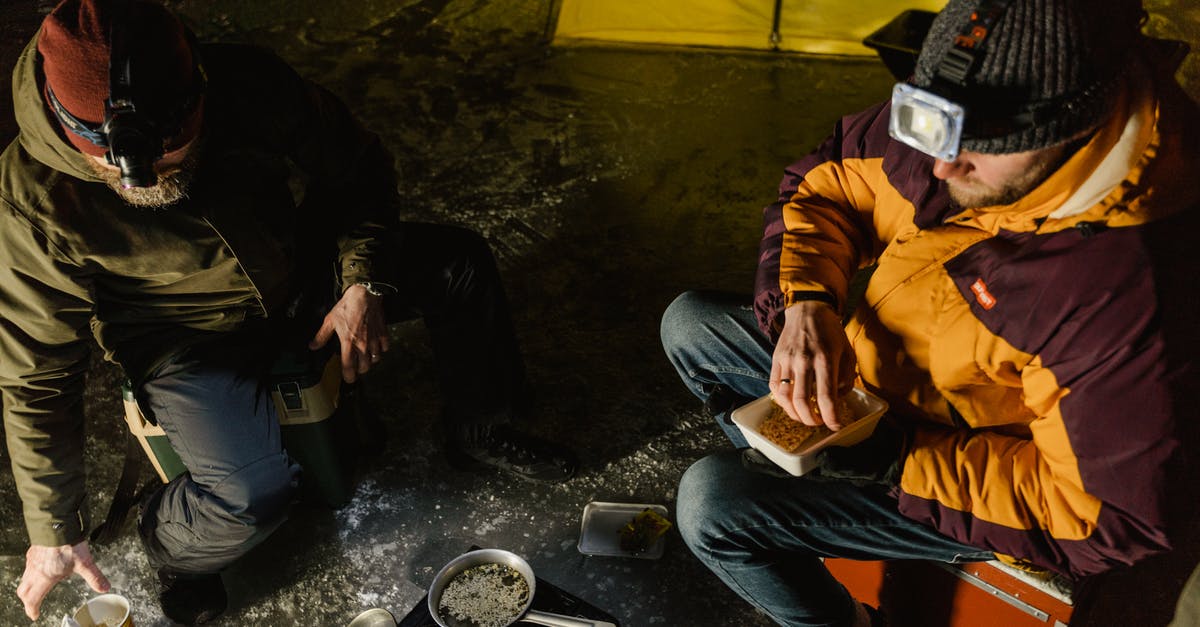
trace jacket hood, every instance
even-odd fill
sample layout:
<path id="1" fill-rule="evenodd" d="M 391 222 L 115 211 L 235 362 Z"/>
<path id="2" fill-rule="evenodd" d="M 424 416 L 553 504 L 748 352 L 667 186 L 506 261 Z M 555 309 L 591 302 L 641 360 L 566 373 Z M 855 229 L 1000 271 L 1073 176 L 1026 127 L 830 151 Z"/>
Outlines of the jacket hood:
<path id="1" fill-rule="evenodd" d="M 20 56 L 13 71 L 13 102 L 15 118 L 20 129 L 18 139 L 25 150 L 34 158 L 52 168 L 77 178 L 90 181 L 102 181 L 87 164 L 88 157 L 73 147 L 61 134 L 61 126 L 51 117 L 43 101 L 41 66 L 37 45 L 38 36 L 36 34 L 27 45 Z"/>

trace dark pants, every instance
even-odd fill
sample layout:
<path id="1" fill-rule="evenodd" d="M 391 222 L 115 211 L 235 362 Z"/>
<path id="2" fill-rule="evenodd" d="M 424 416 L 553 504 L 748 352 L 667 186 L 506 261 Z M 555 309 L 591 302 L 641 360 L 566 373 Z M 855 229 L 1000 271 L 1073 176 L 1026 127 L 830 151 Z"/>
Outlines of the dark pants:
<path id="1" fill-rule="evenodd" d="M 259 543 L 284 521 L 301 471 L 283 450 L 278 420 L 268 387 L 260 383 L 263 344 L 240 335 L 192 347 L 160 367 L 141 387 L 139 402 L 164 430 L 170 443 L 189 471 L 175 478 L 154 496 L 138 524 L 152 567 L 197 574 L 218 572 Z"/>
<path id="2" fill-rule="evenodd" d="M 495 260 L 488 244 L 479 234 L 463 228 L 406 222 L 395 234 L 391 245 L 392 257 L 398 265 L 398 295 L 386 298 L 388 321 L 392 323 L 421 317 L 430 333 L 437 377 L 448 420 L 456 422 L 493 422 L 510 420 L 512 413 L 520 414 L 528 400 L 526 374 L 511 320 L 508 302 Z"/>
<path id="3" fill-rule="evenodd" d="M 297 484 L 299 469 L 283 449 L 277 417 L 268 386 L 262 382 L 276 347 L 265 333 L 240 333 L 213 339 L 183 351 L 155 369 L 139 386 L 139 401 L 160 425 L 188 470 L 154 495 L 138 525 L 152 566 L 198 574 L 218 572 L 246 553 L 284 521 Z M 398 294 L 385 300 L 390 322 L 422 316 L 430 332 L 437 373 L 446 403 L 448 420 L 465 423 L 509 420 L 515 406 L 524 402 L 525 376 L 497 267 L 486 241 L 476 233 L 458 227 L 405 223 L 394 235 L 389 254 L 396 267 Z"/>
<path id="4" fill-rule="evenodd" d="M 856 606 L 845 588 L 831 576 L 820 560 L 826 556 L 855 559 L 928 559 L 949 562 L 992 560 L 994 553 L 960 543 L 899 514 L 897 501 L 883 485 L 861 486 L 839 481 L 773 477 L 744 469 L 738 451 L 724 451 L 697 461 L 682 477 L 678 491 L 677 520 L 681 535 L 693 553 L 734 591 L 782 625 L 852 625 Z M 669 358 L 690 390 L 705 400 L 719 384 L 746 400 L 766 395 L 773 347 L 758 329 L 746 298 L 722 294 L 690 292 L 678 297 L 663 314 L 662 341 Z M 722 424 L 737 447 L 747 446 L 737 427 Z"/>

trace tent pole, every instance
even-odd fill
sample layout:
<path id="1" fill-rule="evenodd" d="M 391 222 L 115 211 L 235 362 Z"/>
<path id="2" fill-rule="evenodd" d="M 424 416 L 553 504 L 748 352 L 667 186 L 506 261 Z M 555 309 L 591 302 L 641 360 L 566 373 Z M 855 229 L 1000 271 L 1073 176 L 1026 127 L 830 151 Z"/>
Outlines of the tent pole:
<path id="1" fill-rule="evenodd" d="M 562 0 L 551 0 L 547 20 L 543 32 L 543 43 L 551 43 L 556 32 L 558 19 L 561 8 Z"/>
<path id="2" fill-rule="evenodd" d="M 773 50 L 778 50 L 782 39 L 780 31 L 781 16 L 783 0 L 775 0 L 772 32 L 770 33 L 769 42 Z"/>

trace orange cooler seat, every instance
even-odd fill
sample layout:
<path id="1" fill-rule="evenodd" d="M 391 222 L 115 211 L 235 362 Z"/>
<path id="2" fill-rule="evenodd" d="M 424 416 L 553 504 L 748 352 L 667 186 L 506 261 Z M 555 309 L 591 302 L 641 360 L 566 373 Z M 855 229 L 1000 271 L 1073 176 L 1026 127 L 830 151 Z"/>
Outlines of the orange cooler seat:
<path id="1" fill-rule="evenodd" d="M 1044 579 L 996 561 L 961 564 L 944 564 L 936 562 L 911 560 L 883 561 L 859 561 L 833 558 L 824 560 L 830 571 L 858 600 L 883 609 L 894 627 L 1067 627 L 1074 610 L 1069 582 L 1059 577 Z"/>

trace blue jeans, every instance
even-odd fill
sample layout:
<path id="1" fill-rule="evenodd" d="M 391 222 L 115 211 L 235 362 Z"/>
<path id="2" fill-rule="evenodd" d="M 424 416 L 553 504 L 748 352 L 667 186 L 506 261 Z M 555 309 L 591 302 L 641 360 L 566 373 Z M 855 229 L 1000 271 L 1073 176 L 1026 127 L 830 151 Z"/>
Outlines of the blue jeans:
<path id="1" fill-rule="evenodd" d="M 715 453 L 695 463 L 681 478 L 677 502 L 677 525 L 690 550 L 733 590 L 781 625 L 853 625 L 856 604 L 850 595 L 823 565 L 820 558 L 833 557 L 866 560 L 889 559 L 928 559 L 952 563 L 994 559 L 993 552 L 964 545 L 898 513 L 898 503 L 885 485 L 866 485 L 809 477 L 779 478 L 744 469 L 739 450 Z M 719 385 L 747 400 L 766 394 L 773 347 L 760 331 L 745 298 L 726 294 L 691 292 L 679 296 L 665 311 L 661 328 L 664 348 L 686 384 L 703 400 Z M 747 446 L 743 437 L 718 417 L 737 448 Z"/>
<path id="2" fill-rule="evenodd" d="M 691 392 L 703 401 L 707 401 L 719 384 L 730 397 L 733 408 L 767 394 L 773 346 L 758 328 L 749 298 L 725 293 L 703 292 L 686 292 L 675 299 L 664 312 L 660 331 L 662 344 L 669 359 Z M 737 428 L 729 420 L 728 411 L 721 410 L 716 415 L 717 421 L 737 449 L 747 447 L 748 443 Z"/>

